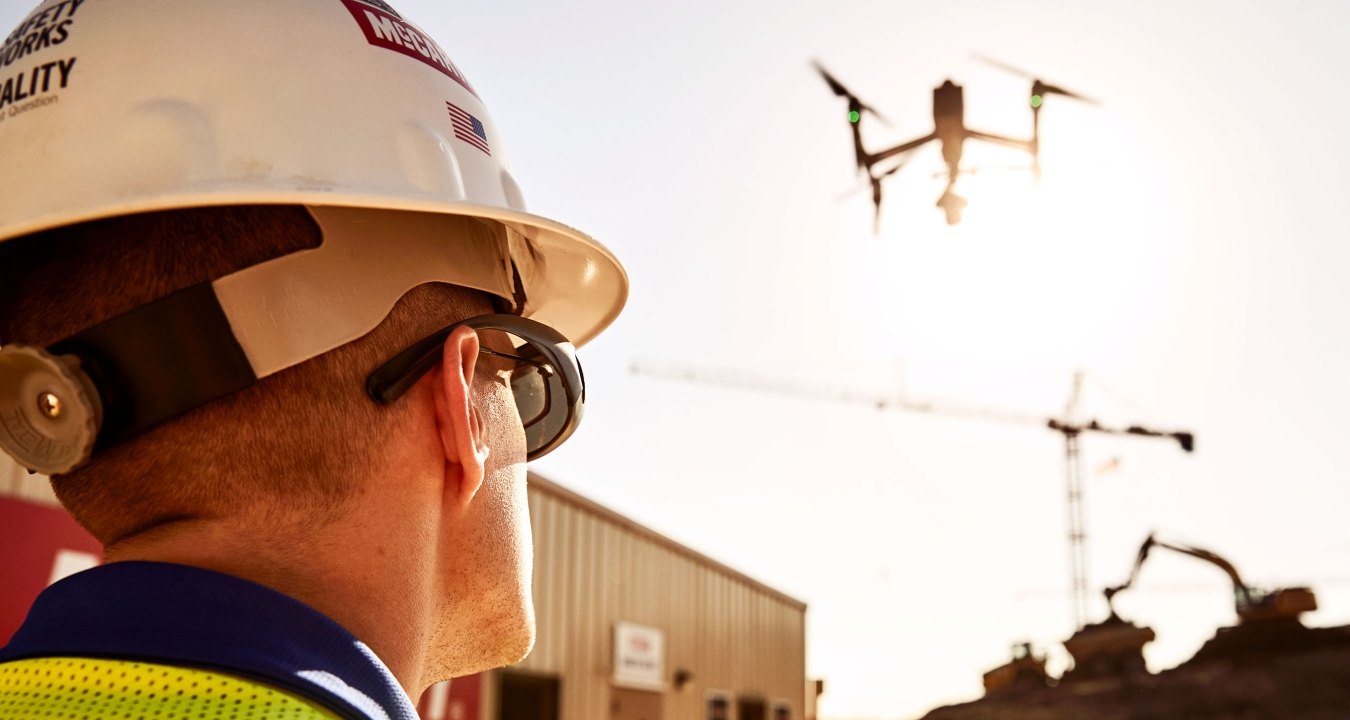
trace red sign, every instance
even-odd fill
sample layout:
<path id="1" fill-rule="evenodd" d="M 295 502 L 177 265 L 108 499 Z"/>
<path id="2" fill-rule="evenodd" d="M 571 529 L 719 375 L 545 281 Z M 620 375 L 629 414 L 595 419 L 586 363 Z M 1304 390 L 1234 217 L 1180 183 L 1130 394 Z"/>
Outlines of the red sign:
<path id="1" fill-rule="evenodd" d="M 360 0 L 341 0 L 357 22 L 371 45 L 394 51 L 425 63 L 446 75 L 476 96 L 475 92 L 463 75 L 440 46 L 414 26 L 398 17 Z"/>
<path id="2" fill-rule="evenodd" d="M 37 595 L 51 582 L 99 563 L 102 557 L 102 545 L 84 530 L 62 509 L 0 496 L 0 645 L 6 644 L 21 624 Z"/>
<path id="3" fill-rule="evenodd" d="M 423 694 L 417 705 L 417 710 L 422 720 L 478 720 L 480 712 L 480 701 L 482 689 L 482 677 L 480 673 L 435 684 Z"/>

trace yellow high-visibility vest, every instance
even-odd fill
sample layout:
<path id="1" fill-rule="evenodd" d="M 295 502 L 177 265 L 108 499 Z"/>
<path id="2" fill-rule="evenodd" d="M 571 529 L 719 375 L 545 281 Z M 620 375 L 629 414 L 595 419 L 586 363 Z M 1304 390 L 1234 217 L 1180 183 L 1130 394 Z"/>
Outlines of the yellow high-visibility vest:
<path id="1" fill-rule="evenodd" d="M 290 692 L 227 673 L 151 663 L 76 657 L 44 657 L 0 663 L 0 720 L 204 720 L 335 720 L 337 715 L 310 700 Z"/>

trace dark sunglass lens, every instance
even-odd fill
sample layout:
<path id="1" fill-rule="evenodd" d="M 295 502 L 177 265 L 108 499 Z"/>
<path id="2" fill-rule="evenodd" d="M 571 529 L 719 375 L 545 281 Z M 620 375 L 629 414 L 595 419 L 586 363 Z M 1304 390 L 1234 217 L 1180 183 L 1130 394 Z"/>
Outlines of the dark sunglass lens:
<path id="1" fill-rule="evenodd" d="M 532 459 L 547 453 L 571 432 L 579 418 L 584 388 L 570 344 L 560 339 L 530 339 L 506 329 L 496 343 L 488 341 L 484 352 L 510 364 L 510 382 L 515 404 L 525 432 L 528 457 Z"/>
<path id="2" fill-rule="evenodd" d="M 526 427 L 527 441 L 532 452 L 551 446 L 563 435 L 569 431 L 573 414 L 568 398 L 567 389 L 560 373 L 555 373 L 544 378 L 548 401 L 535 421 Z"/>
<path id="3" fill-rule="evenodd" d="M 547 415 L 550 401 L 549 394 L 549 384 L 546 377 L 539 367 L 522 363 L 517 365 L 512 374 L 511 384 L 516 406 L 522 422 L 527 428 Z"/>

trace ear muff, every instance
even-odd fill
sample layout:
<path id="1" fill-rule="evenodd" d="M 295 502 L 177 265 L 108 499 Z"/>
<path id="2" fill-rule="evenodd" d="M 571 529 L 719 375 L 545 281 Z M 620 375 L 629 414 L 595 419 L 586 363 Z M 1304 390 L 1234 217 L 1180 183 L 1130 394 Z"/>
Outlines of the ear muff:
<path id="1" fill-rule="evenodd" d="M 95 386 L 75 355 L 54 355 L 41 348 L 14 344 L 0 348 L 0 446 L 30 471 L 51 475 L 70 471 L 90 458 L 103 418 L 103 403 Z"/>

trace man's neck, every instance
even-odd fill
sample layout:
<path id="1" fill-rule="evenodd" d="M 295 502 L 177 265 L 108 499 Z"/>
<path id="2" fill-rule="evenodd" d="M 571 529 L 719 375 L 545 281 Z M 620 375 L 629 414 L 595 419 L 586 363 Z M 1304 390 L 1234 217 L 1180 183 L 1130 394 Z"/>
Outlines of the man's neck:
<path id="1" fill-rule="evenodd" d="M 184 519 L 108 546 L 107 562 L 138 560 L 176 563 L 217 571 L 255 582 L 299 600 L 334 620 L 372 649 L 415 702 L 423 686 L 425 648 L 432 632 L 436 601 L 434 547 L 406 516 L 398 524 L 358 523 L 355 518 L 380 516 L 348 509 L 341 518 L 319 529 L 307 531 L 238 519 Z"/>

